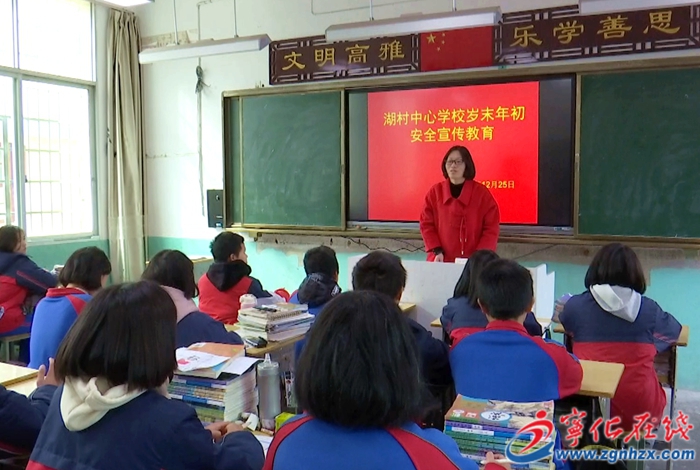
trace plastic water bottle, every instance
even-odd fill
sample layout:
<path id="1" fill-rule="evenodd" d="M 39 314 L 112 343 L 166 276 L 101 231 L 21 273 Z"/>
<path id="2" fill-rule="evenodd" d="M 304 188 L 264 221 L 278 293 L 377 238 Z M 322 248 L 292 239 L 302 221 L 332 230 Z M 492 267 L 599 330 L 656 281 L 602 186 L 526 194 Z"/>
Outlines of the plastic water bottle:
<path id="1" fill-rule="evenodd" d="M 244 294 L 239 298 L 240 306 L 240 310 L 251 308 L 253 308 L 257 306 L 257 299 L 254 295 L 250 294 Z"/>
<path id="2" fill-rule="evenodd" d="M 264 429 L 274 430 L 275 426 L 275 419 L 281 412 L 281 395 L 279 363 L 270 361 L 270 355 L 266 354 L 264 362 L 258 364 L 257 369 L 257 374 L 259 397 L 259 413 L 262 425 Z"/>

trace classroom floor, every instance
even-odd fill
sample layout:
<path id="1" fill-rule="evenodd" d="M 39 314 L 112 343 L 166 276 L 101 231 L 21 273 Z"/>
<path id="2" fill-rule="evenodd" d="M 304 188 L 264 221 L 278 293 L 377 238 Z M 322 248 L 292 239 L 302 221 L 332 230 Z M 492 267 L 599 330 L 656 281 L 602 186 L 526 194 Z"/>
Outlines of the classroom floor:
<path id="1" fill-rule="evenodd" d="M 700 439 L 700 392 L 677 391 L 677 404 L 676 409 L 682 411 L 690 417 L 690 423 L 696 427 L 690 433 L 691 441 L 676 445 L 679 448 L 690 448 L 700 450 L 698 443 Z M 674 462 L 672 470 L 697 470 L 700 466 L 700 462 L 696 461 L 692 462 Z M 666 464 L 664 461 L 645 464 L 645 470 L 666 470 Z"/>

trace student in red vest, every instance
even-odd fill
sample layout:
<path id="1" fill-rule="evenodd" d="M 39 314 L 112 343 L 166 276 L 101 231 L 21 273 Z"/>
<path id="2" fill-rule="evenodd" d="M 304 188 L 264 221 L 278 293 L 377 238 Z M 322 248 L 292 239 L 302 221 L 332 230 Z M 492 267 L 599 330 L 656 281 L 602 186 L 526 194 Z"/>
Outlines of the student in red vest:
<path id="1" fill-rule="evenodd" d="M 98 290 L 104 287 L 112 271 L 111 264 L 106 254 L 100 249 L 96 247 L 87 247 L 78 250 L 69 257 L 59 275 L 59 283 L 61 287 L 49 289 L 45 298 L 40 301 L 36 307 L 32 324 L 30 343 L 30 360 L 29 367 L 36 369 L 41 365 L 48 366 L 50 358 L 55 357 L 59 346 L 64 337 L 79 315 L 86 304 Z"/>
<path id="2" fill-rule="evenodd" d="M 21 228 L 7 225 L 0 228 L 0 337 L 31 333 L 31 311 L 35 302 L 31 299 L 45 296 L 48 289 L 56 286 L 56 277 L 40 267 L 26 255 L 27 245 L 25 233 Z M 29 360 L 29 340 L 23 342 L 20 349 L 20 361 L 26 364 Z"/>
<path id="3" fill-rule="evenodd" d="M 339 295 L 329 302 L 318 316 L 296 369 L 295 388 L 300 407 L 307 412 L 284 425 L 276 434 L 267 455 L 264 470 L 332 469 L 337 470 L 363 469 L 422 470 L 434 469 L 449 470 L 477 470 L 478 464 L 462 456 L 454 440 L 436 429 L 423 430 L 415 423 L 421 413 L 421 396 L 420 369 L 417 347 L 407 320 L 392 298 L 376 292 L 357 291 Z M 489 462 L 485 470 L 502 470 L 500 466 Z"/>
<path id="4" fill-rule="evenodd" d="M 251 294 L 258 298 L 269 298 L 273 295 L 263 289 L 260 281 L 250 276 L 253 269 L 247 264 L 246 248 L 243 237 L 235 233 L 229 232 L 222 232 L 211 242 L 211 250 L 214 260 L 207 273 L 200 278 L 198 285 L 200 297 L 199 309 L 215 319 L 226 324 L 233 324 L 237 322 L 238 314 L 240 307 L 240 297 L 245 294 Z"/>

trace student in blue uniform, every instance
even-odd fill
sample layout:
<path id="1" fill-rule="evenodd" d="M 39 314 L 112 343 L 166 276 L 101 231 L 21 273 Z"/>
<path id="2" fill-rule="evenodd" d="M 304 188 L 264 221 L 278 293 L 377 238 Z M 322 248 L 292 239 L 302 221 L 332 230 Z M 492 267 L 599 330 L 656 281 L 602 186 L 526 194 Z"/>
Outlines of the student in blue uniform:
<path id="1" fill-rule="evenodd" d="M 418 354 L 411 329 L 393 299 L 375 292 L 349 292 L 333 298 L 319 315 L 297 367 L 295 385 L 297 399 L 305 414 L 287 423 L 277 432 L 268 452 L 265 470 L 300 470 L 313 469 L 356 470 L 426 470 L 430 469 L 477 470 L 477 464 L 462 457 L 454 440 L 437 430 L 424 430 L 415 424 L 421 413 L 421 389 Z M 486 470 L 501 470 L 500 466 L 490 463 Z"/>
<path id="2" fill-rule="evenodd" d="M 319 246 L 306 252 L 303 261 L 306 277 L 296 292 L 291 296 L 290 303 L 307 305 L 309 313 L 316 316 L 330 300 L 342 292 L 338 285 L 339 265 L 335 252 L 332 248 L 325 246 Z M 305 339 L 296 343 L 295 348 L 295 358 L 299 357 L 305 344 Z"/>
<path id="3" fill-rule="evenodd" d="M 111 264 L 106 254 L 100 249 L 96 247 L 87 247 L 78 250 L 69 257 L 59 275 L 59 283 L 61 287 L 49 289 L 45 298 L 40 301 L 35 309 L 31 330 L 29 367 L 36 369 L 41 365 L 48 366 L 49 359 L 56 356 L 60 343 L 87 303 L 97 291 L 105 286 L 112 269 Z"/>
<path id="4" fill-rule="evenodd" d="M 436 338 L 416 321 L 406 316 L 418 348 L 422 374 L 424 382 L 435 399 L 431 405 L 426 404 L 426 413 L 431 408 L 435 408 L 440 412 L 436 416 L 445 417 L 442 408 L 438 402 L 443 400 L 453 383 L 450 368 L 448 346 L 442 341 Z M 360 260 L 353 270 L 352 281 L 354 290 L 368 290 L 383 293 L 399 303 L 406 284 L 407 274 L 398 256 L 385 251 L 374 251 Z M 433 420 L 430 424 L 441 428 L 440 420 Z M 436 414 L 431 412 L 431 416 Z"/>
<path id="5" fill-rule="evenodd" d="M 35 444 L 45 418 L 53 396 L 58 384 L 54 374 L 53 361 L 51 359 L 48 371 L 44 366 L 40 366 L 37 382 L 37 389 L 28 397 L 9 390 L 0 385 L 0 460 L 30 454 Z"/>
<path id="6" fill-rule="evenodd" d="M 560 399 L 578 393 L 582 382 L 583 370 L 577 359 L 560 344 L 529 335 L 523 324 L 534 303 L 532 278 L 529 271 L 514 261 L 501 259 L 487 264 L 483 269 L 477 282 L 478 303 L 490 322 L 485 330 L 465 337 L 451 350 L 450 357 L 457 394 L 472 398 L 518 402 L 540 402 Z M 555 460 L 557 470 L 570 468 L 565 462 Z M 561 448 L 559 437 L 557 446 Z"/>
<path id="7" fill-rule="evenodd" d="M 263 448 L 252 434 L 238 427 L 220 423 L 204 428 L 191 405 L 167 398 L 167 385 L 177 366 L 175 355 L 177 310 L 168 294 L 157 283 L 142 281 L 137 283 L 112 286 L 101 291 L 91 300 L 62 343 L 56 359 L 56 376 L 65 383 L 56 392 L 28 465 L 28 470 L 60 470 L 98 468 L 102 470 L 211 470 L 215 469 L 260 470 L 264 462 Z"/>
<path id="8" fill-rule="evenodd" d="M 182 252 L 175 250 L 162 250 L 151 259 L 141 279 L 155 281 L 169 294 L 177 309 L 177 348 L 186 347 L 199 342 L 208 342 L 226 344 L 243 344 L 242 338 L 234 332 L 228 332 L 223 324 L 199 310 L 193 299 L 198 295 L 194 274 L 194 266 L 192 261 Z"/>
<path id="9" fill-rule="evenodd" d="M 487 327 L 488 320 L 479 306 L 476 286 L 480 273 L 487 264 L 500 258 L 496 253 L 490 250 L 479 250 L 470 257 L 456 286 L 453 298 L 449 299 L 440 319 L 444 331 L 451 341 L 453 347 L 462 339 L 470 334 L 482 331 Z M 543 330 L 533 313 L 529 312 L 523 324 L 530 335 L 539 337 L 543 336 Z"/>
<path id="10" fill-rule="evenodd" d="M 617 243 L 604 246 L 595 256 L 586 274 L 585 281 L 586 292 L 568 299 L 562 312 L 555 320 L 560 321 L 573 340 L 573 352 L 582 359 L 625 364 L 625 369 L 611 404 L 613 417 L 618 416 L 622 419 L 621 427 L 630 432 L 636 423 L 635 417 L 648 412 L 657 423 L 661 421 L 666 404 L 666 394 L 658 380 L 654 365 L 655 355 L 666 351 L 678 341 L 682 326 L 671 314 L 666 312 L 653 300 L 645 296 L 646 282 L 642 266 L 635 252 L 630 247 Z"/>

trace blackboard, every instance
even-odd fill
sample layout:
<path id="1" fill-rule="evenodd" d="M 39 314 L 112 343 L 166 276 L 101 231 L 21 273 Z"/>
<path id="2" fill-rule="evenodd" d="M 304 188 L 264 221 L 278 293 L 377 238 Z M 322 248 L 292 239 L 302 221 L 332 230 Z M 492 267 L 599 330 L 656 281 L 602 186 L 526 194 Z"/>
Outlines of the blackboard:
<path id="1" fill-rule="evenodd" d="M 259 95 L 234 98 L 223 108 L 233 117 L 225 118 L 227 150 L 227 201 L 230 207 L 228 211 L 234 222 L 240 222 L 244 226 L 260 226 L 326 228 L 340 228 L 344 225 L 342 187 L 343 177 L 341 127 L 344 121 L 342 117 L 342 92 L 325 92 Z"/>
<path id="2" fill-rule="evenodd" d="M 677 69 L 583 76 L 581 85 L 579 234 L 595 235 L 700 238 L 700 69 Z"/>

